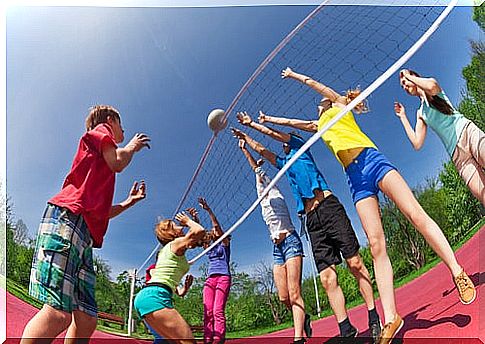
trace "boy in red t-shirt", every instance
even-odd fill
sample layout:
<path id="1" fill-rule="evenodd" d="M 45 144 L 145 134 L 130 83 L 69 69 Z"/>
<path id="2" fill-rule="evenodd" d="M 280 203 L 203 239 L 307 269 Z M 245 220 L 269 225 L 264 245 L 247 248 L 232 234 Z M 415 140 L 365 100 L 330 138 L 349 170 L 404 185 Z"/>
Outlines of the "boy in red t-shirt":
<path id="1" fill-rule="evenodd" d="M 144 147 L 149 147 L 150 138 L 144 134 L 136 134 L 124 148 L 116 146 L 124 140 L 124 134 L 119 113 L 113 106 L 97 105 L 92 108 L 86 120 L 86 133 L 82 136 L 70 171 L 65 180 L 61 191 L 49 200 L 39 227 L 31 273 L 29 289 L 30 294 L 44 303 L 43 308 L 29 321 L 24 330 L 21 343 L 47 343 L 67 328 L 66 338 L 89 338 L 96 328 L 97 307 L 95 299 L 95 274 L 92 249 L 101 247 L 107 228 L 109 219 L 118 215 L 145 197 L 145 182 L 135 182 L 126 200 L 116 205 L 112 205 L 115 182 L 115 174 L 121 172 L 130 162 L 134 154 Z"/>

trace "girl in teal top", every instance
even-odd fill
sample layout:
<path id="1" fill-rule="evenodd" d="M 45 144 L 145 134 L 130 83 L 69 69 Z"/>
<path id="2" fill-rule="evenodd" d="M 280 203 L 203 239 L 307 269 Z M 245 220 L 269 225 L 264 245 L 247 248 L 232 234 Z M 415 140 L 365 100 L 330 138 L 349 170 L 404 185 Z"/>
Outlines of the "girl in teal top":
<path id="1" fill-rule="evenodd" d="M 404 106 L 396 101 L 395 106 L 395 113 L 399 117 L 411 143 L 416 150 L 421 148 L 426 137 L 427 125 L 433 129 L 442 141 L 457 170 L 474 196 L 485 206 L 485 134 L 472 122 L 455 109 L 435 79 L 422 77 L 417 73 L 411 70 L 401 70 L 400 75 L 400 82 L 403 89 L 410 95 L 420 97 L 421 105 L 417 112 L 415 130 L 411 126 L 406 115 Z"/>
<path id="2" fill-rule="evenodd" d="M 203 227 L 183 213 L 178 213 L 175 218 L 179 221 L 180 225 L 171 220 L 167 219 L 160 221 L 156 227 L 155 233 L 159 242 L 164 246 L 159 252 L 155 268 L 151 272 L 151 279 L 137 295 L 134 302 L 135 308 L 147 323 L 159 334 L 168 339 L 172 339 L 177 343 L 196 343 L 189 326 L 179 313 L 174 309 L 172 299 L 173 292 L 183 297 L 188 290 L 193 280 L 192 275 L 187 277 L 183 288 L 178 288 L 181 279 L 189 270 L 189 265 L 184 253 L 189 249 L 201 246 L 210 237 Z M 186 235 L 182 230 L 185 226 L 190 228 Z"/>

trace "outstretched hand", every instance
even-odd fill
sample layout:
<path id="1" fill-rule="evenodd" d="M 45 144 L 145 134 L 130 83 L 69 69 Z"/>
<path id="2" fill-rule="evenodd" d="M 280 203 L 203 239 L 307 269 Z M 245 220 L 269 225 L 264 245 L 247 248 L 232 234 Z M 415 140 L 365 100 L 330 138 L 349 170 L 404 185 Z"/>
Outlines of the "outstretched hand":
<path id="1" fill-rule="evenodd" d="M 240 130 L 236 128 L 231 128 L 232 133 L 235 138 L 241 139 L 245 141 L 246 139 L 246 137 L 245 133 Z"/>
<path id="2" fill-rule="evenodd" d="M 205 198 L 201 197 L 199 197 L 198 200 L 199 204 L 202 208 L 202 209 L 206 210 L 210 210 L 210 208 Z"/>
<path id="3" fill-rule="evenodd" d="M 149 144 L 151 140 L 146 134 L 142 133 L 136 133 L 134 136 L 127 145 L 126 147 L 130 147 L 136 152 L 140 151 L 143 147 L 148 147 L 146 148 L 150 149 L 150 145 Z"/>
<path id="4" fill-rule="evenodd" d="M 252 123 L 252 119 L 249 114 L 245 111 L 243 112 L 238 112 L 236 116 L 238 121 L 241 125 L 247 126 L 251 124 Z"/>
<path id="5" fill-rule="evenodd" d="M 194 221 L 199 223 L 200 221 L 199 222 L 198 212 L 194 207 L 190 207 L 185 210 L 192 216 L 192 217 Z"/>
<path id="6" fill-rule="evenodd" d="M 394 110 L 397 117 L 401 118 L 406 117 L 406 114 L 404 106 L 400 103 L 398 102 L 394 102 Z"/>
<path id="7" fill-rule="evenodd" d="M 238 145 L 241 150 L 242 150 L 246 149 L 245 144 L 246 146 L 246 141 L 242 139 L 239 139 L 238 141 Z"/>
<path id="8" fill-rule="evenodd" d="M 136 181 L 135 181 L 128 195 L 128 197 L 126 201 L 130 206 L 135 204 L 141 200 L 145 199 L 146 197 L 146 185 L 144 181 L 140 181 L 140 184 Z"/>
<path id="9" fill-rule="evenodd" d="M 183 212 L 181 212 L 175 215 L 175 219 L 183 226 L 187 227 L 190 221 L 190 218 Z"/>
<path id="10" fill-rule="evenodd" d="M 185 287 L 187 291 L 191 286 L 193 284 L 194 278 L 191 274 L 188 274 L 186 277 L 184 284 L 184 288 Z"/>
<path id="11" fill-rule="evenodd" d="M 281 76 L 283 79 L 291 77 L 291 75 L 293 72 L 291 68 L 289 67 L 288 67 L 281 72 Z"/>
<path id="12" fill-rule="evenodd" d="M 262 124 L 266 122 L 267 122 L 267 115 L 260 110 L 259 113 L 258 120 L 260 124 Z"/>

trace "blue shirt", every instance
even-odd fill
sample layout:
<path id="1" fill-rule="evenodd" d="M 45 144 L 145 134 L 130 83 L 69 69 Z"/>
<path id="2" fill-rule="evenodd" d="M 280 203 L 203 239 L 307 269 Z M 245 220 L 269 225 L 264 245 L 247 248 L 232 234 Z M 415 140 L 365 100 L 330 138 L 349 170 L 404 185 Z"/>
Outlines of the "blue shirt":
<path id="1" fill-rule="evenodd" d="M 449 155 L 452 156 L 463 129 L 469 120 L 464 117 L 461 113 L 454 109 L 450 101 L 443 91 L 436 95 L 445 100 L 453 109 L 453 113 L 449 115 L 442 113 L 435 108 L 423 101 L 419 110 L 419 114 L 426 124 L 430 126 L 437 134 L 443 143 Z"/>
<path id="2" fill-rule="evenodd" d="M 287 177 L 297 204 L 297 209 L 298 213 L 304 213 L 304 199 L 310 199 L 315 197 L 314 190 L 330 190 L 321 172 L 319 171 L 309 150 L 308 150 L 300 156 L 285 173 Z M 289 154 L 284 157 L 276 157 L 276 168 L 281 169 L 285 164 L 298 150 L 298 149 L 304 145 L 305 141 L 297 136 L 291 135 L 290 141 L 288 143 L 290 150 Z"/>
<path id="3" fill-rule="evenodd" d="M 208 276 L 216 274 L 222 275 L 226 275 L 230 276 L 229 262 L 230 262 L 230 245 L 225 245 L 221 242 L 208 252 L 207 255 L 209 259 L 209 265 Z"/>

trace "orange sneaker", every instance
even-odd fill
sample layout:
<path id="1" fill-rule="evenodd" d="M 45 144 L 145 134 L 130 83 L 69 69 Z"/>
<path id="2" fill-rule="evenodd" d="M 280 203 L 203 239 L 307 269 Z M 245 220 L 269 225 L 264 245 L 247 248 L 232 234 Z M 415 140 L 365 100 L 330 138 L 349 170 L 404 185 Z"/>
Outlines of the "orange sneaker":
<path id="1" fill-rule="evenodd" d="M 397 313 L 393 322 L 391 322 L 387 323 L 382 330 L 380 336 L 379 340 L 379 344 L 387 344 L 391 343 L 393 339 L 399 330 L 403 327 L 404 323 L 404 322 L 401 317 L 400 317 Z"/>
<path id="2" fill-rule="evenodd" d="M 458 291 L 460 300 L 464 305 L 471 304 L 475 300 L 476 296 L 476 292 L 475 287 L 472 281 L 469 277 L 464 270 L 457 276 L 453 278 Z"/>

